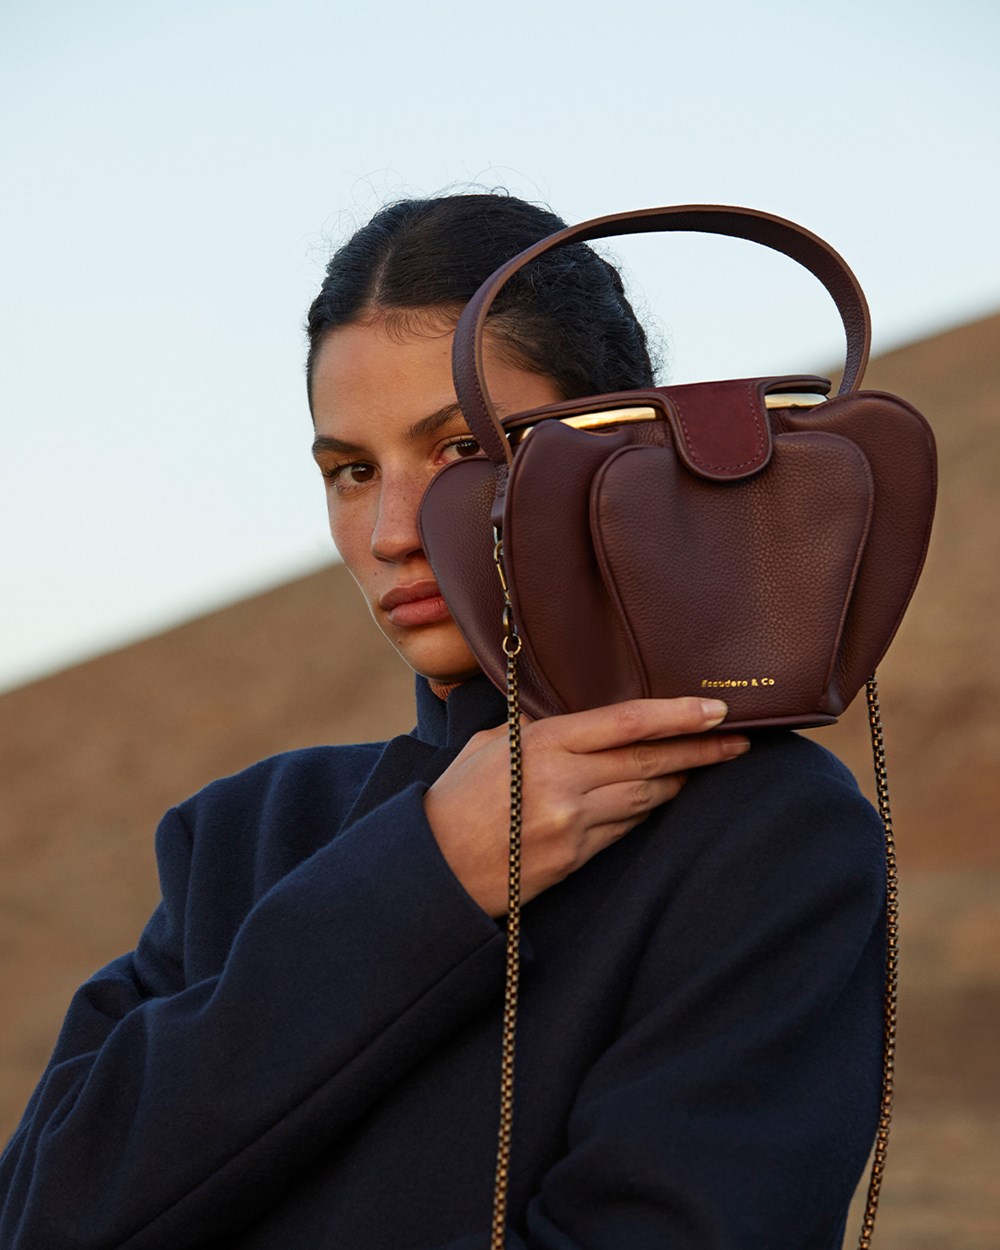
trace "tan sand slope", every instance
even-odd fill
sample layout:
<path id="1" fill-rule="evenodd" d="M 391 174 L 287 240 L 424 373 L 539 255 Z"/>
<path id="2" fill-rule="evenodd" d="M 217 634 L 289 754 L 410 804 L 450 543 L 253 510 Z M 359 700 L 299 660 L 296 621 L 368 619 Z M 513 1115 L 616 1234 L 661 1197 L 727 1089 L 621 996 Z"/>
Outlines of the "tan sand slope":
<path id="1" fill-rule="evenodd" d="M 375 738 L 410 728 L 412 679 L 374 629 L 345 570 L 334 567 L 0 697 L 0 762 L 4 777 L 0 835 L 0 988 L 5 1008 L 0 1047 L 0 1135 L 10 1131 L 49 1052 L 71 990 L 94 968 L 132 945 L 157 897 L 151 836 L 162 810 L 209 780 L 277 751 L 318 742 Z M 881 1248 L 983 1250 L 1000 1245 L 1000 1205 L 993 1180 L 1000 1168 L 1000 1083 L 993 1051 L 1000 1026 L 1000 840 L 996 833 L 1000 777 L 1000 651 L 995 644 L 1000 560 L 1000 400 L 997 396 L 1000 315 L 903 348 L 872 363 L 866 385 L 901 393 L 925 413 L 938 433 L 942 483 L 937 525 L 924 579 L 881 675 L 904 889 L 904 988 L 897 1131 L 878 1242 Z M 848 760 L 867 786 L 869 773 L 863 708 L 859 703 L 840 726 L 816 735 Z"/>

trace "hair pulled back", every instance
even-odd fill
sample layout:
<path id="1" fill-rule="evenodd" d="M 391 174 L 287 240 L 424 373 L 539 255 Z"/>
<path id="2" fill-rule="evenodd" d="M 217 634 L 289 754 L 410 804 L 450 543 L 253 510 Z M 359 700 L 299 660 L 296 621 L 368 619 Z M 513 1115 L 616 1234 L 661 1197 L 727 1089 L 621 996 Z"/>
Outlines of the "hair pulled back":
<path id="1" fill-rule="evenodd" d="M 535 242 L 564 227 L 565 223 L 552 212 L 501 192 L 404 200 L 385 207 L 335 252 L 328 265 L 322 287 L 308 312 L 307 384 L 310 390 L 315 361 L 327 332 L 365 319 L 378 317 L 407 330 L 423 309 L 456 317 L 477 289 L 498 267 Z M 645 333 L 625 295 L 619 271 L 584 244 L 571 244 L 539 257 L 506 282 L 493 305 L 487 324 L 504 351 L 530 370 L 551 377 L 566 398 L 653 385 L 653 371 Z"/>

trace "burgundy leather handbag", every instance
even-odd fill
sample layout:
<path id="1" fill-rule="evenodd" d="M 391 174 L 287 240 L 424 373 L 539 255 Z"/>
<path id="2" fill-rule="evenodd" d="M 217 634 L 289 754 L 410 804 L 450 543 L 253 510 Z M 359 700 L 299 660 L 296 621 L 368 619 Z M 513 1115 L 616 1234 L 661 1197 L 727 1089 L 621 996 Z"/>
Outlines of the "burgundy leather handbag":
<path id="1" fill-rule="evenodd" d="M 685 206 L 617 214 L 561 230 L 513 258 L 482 285 L 464 311 L 455 333 L 453 363 L 458 401 L 485 456 L 454 463 L 435 477 L 422 502 L 420 524 L 424 547 L 448 606 L 482 668 L 499 688 L 505 688 L 504 598 L 493 555 L 500 535 L 512 616 L 520 640 L 520 705 L 535 718 L 635 697 L 707 694 L 725 699 L 731 710 L 722 728 L 833 723 L 864 685 L 890 644 L 919 576 L 929 537 L 936 487 L 934 441 L 927 423 L 908 403 L 890 395 L 857 391 L 870 349 L 870 320 L 862 290 L 843 260 L 818 237 L 783 219 L 741 208 Z M 622 234 L 680 230 L 732 235 L 767 245 L 799 261 L 821 280 L 837 304 L 847 333 L 847 365 L 837 396 L 828 399 L 829 382 L 813 376 L 740 379 L 591 396 L 499 419 L 487 392 L 482 363 L 482 335 L 494 297 L 512 275 L 536 257 L 568 243 Z"/>
<path id="2" fill-rule="evenodd" d="M 598 218 L 557 232 L 515 256 L 482 284 L 457 322 L 452 366 L 459 403 L 483 454 L 452 463 L 432 479 L 419 510 L 422 542 L 448 607 L 483 670 L 508 697 L 511 773 L 510 853 L 500 1118 L 491 1249 L 503 1250 L 511 1138 L 520 905 L 520 709 L 537 718 L 636 697 L 708 694 L 730 705 L 722 729 L 832 724 L 866 684 L 879 806 L 887 841 L 887 939 L 882 1100 L 860 1250 L 870 1245 L 888 1142 L 895 1048 L 898 912 L 894 845 L 874 670 L 895 634 L 924 563 L 934 509 L 937 465 L 933 437 L 923 416 L 895 395 L 858 391 L 870 348 L 870 317 L 860 285 L 841 257 L 819 238 L 788 220 L 743 208 L 695 205 L 642 210 Z M 840 312 L 847 338 L 845 374 L 835 397 L 827 380 L 809 375 L 728 380 L 590 396 L 498 419 L 483 372 L 482 338 L 493 300 L 509 277 L 543 253 L 572 242 L 657 231 L 690 231 L 733 236 L 768 246 L 798 261 L 824 284 Z"/>

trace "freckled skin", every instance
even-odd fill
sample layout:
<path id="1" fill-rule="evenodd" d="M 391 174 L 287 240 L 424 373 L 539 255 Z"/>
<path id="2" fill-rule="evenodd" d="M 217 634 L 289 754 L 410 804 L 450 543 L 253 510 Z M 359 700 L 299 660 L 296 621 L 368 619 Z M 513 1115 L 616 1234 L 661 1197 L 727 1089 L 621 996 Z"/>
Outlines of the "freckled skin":
<path id="1" fill-rule="evenodd" d="M 343 559 L 358 584 L 380 629 L 415 671 L 442 684 L 459 681 L 479 670 L 476 662 L 450 615 L 421 625 L 393 618 L 379 600 L 392 589 L 434 580 L 420 541 L 416 515 L 427 483 L 446 463 L 477 451 L 460 410 L 447 414 L 437 428 L 414 432 L 412 426 L 457 403 L 451 372 L 452 328 L 429 322 L 424 330 L 403 336 L 386 332 L 383 322 L 371 321 L 339 328 L 326 335 L 315 365 L 311 393 L 316 438 L 336 439 L 340 446 L 315 451 L 317 462 L 325 477 L 331 535 Z M 552 380 L 504 361 L 487 338 L 483 350 L 493 400 L 502 412 L 517 412 L 557 401 L 563 397 Z"/>

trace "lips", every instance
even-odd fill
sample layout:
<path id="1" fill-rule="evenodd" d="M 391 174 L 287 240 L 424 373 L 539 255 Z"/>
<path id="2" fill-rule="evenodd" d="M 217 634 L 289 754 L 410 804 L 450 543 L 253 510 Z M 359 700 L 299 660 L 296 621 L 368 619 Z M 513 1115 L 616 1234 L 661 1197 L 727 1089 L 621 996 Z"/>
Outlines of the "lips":
<path id="1" fill-rule="evenodd" d="M 436 582 L 432 579 L 422 579 L 415 582 L 392 588 L 380 597 L 379 605 L 393 625 L 405 627 L 429 624 L 449 618 L 449 612 Z"/>

